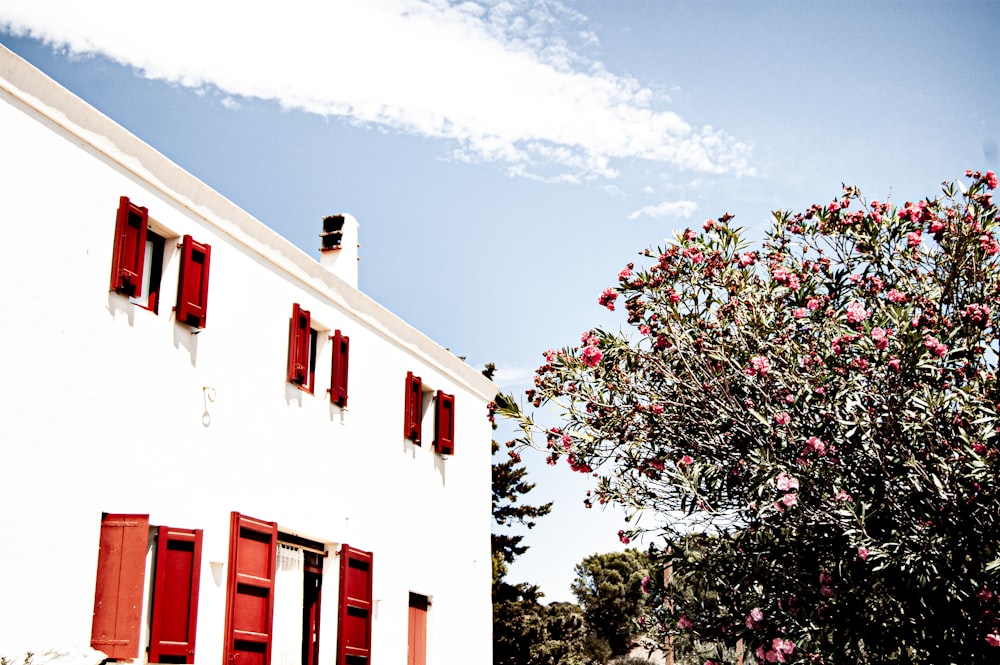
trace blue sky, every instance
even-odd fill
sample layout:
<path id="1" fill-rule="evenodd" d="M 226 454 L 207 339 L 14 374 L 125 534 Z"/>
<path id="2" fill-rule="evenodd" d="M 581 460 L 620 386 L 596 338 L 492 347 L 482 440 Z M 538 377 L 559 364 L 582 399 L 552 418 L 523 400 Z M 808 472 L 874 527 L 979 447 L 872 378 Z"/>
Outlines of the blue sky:
<path id="1" fill-rule="evenodd" d="M 522 392 L 546 348 L 572 344 L 591 326 L 619 327 L 624 319 L 597 306 L 597 296 L 643 248 L 663 242 L 672 232 L 730 212 L 759 240 L 772 209 L 798 209 L 834 198 L 842 183 L 859 185 L 870 198 L 904 200 L 934 194 L 940 181 L 958 177 L 967 169 L 997 169 L 1000 138 L 1000 2 L 901 2 L 594 0 L 362 0 L 259 2 L 190 3 L 28 0 L 5 0 L 0 6 L 0 41 L 314 256 L 321 217 L 347 211 L 361 222 L 360 289 L 477 367 L 495 361 L 502 388 Z M 512 578 L 540 584 L 548 600 L 569 600 L 573 565 L 588 554 L 617 549 L 621 515 L 581 508 L 586 479 L 525 454 L 538 488 L 533 499 L 556 499 L 556 509 L 528 537 L 533 549 L 512 569 Z"/>

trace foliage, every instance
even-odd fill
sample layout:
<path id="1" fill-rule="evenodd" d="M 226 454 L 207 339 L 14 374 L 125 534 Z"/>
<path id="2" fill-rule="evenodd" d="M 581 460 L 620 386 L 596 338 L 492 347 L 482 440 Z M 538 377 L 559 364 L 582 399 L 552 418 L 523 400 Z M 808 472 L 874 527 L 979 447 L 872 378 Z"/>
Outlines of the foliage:
<path id="1" fill-rule="evenodd" d="M 597 636 L 607 642 L 613 656 L 626 656 L 635 644 L 633 637 L 639 632 L 637 622 L 642 611 L 643 585 L 647 585 L 651 574 L 655 576 L 657 572 L 651 569 L 652 564 L 646 554 L 630 548 L 620 552 L 591 555 L 575 566 L 575 578 L 571 585 L 571 590 L 582 608 L 587 622 Z"/>
<path id="2" fill-rule="evenodd" d="M 729 214 L 678 235 L 671 245 L 645 252 L 641 267 L 629 264 L 598 301 L 611 310 L 622 300 L 632 331 L 588 330 L 578 346 L 547 352 L 528 397 L 535 407 L 558 412 L 559 428 L 538 424 L 509 397 L 498 401 L 501 413 L 522 419 L 521 445 L 544 447 L 552 464 L 564 457 L 573 470 L 596 475 L 595 498 L 641 510 L 641 519 L 620 534 L 624 540 L 645 529 L 663 533 L 662 563 L 672 566 L 671 582 L 650 588 L 650 607 L 662 631 L 733 646 L 740 637 L 759 661 L 843 663 L 986 663 L 1000 657 L 1000 547 L 997 475 L 998 340 L 995 312 L 1000 286 L 994 173 L 968 172 L 969 184 L 945 183 L 942 196 L 899 206 L 865 199 L 851 186 L 827 205 L 814 205 L 802 213 L 776 212 L 762 250 L 752 252 Z"/>

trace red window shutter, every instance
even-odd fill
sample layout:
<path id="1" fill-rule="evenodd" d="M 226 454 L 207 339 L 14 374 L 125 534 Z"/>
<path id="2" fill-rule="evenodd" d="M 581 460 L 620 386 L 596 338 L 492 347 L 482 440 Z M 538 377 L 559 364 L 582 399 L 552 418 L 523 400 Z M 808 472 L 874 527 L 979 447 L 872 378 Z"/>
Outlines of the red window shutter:
<path id="1" fill-rule="evenodd" d="M 372 585 L 373 557 L 372 553 L 352 548 L 345 544 L 340 551 L 340 596 L 337 665 L 368 665 L 370 661 L 372 618 Z"/>
<path id="2" fill-rule="evenodd" d="M 436 407 L 435 448 L 438 453 L 445 455 L 454 455 L 454 396 L 438 390 Z"/>
<path id="3" fill-rule="evenodd" d="M 333 343 L 330 396 L 331 401 L 341 407 L 347 407 L 348 389 L 349 341 L 349 337 L 343 335 L 338 329 L 331 338 Z"/>
<path id="4" fill-rule="evenodd" d="M 421 442 L 421 418 L 423 406 L 422 379 L 411 372 L 407 372 L 404 412 L 404 438 L 409 439 L 419 446 Z"/>
<path id="5" fill-rule="evenodd" d="M 91 642 L 92 647 L 107 654 L 110 659 L 135 659 L 139 654 L 139 639 L 148 534 L 148 515 L 102 514 Z"/>
<path id="6" fill-rule="evenodd" d="M 157 535 L 157 551 L 152 603 L 149 655 L 149 663 L 194 663 L 195 642 L 202 542 L 202 531 L 171 528 L 160 526 Z"/>
<path id="7" fill-rule="evenodd" d="M 204 328 L 206 323 L 211 246 L 194 241 L 190 235 L 184 235 L 182 243 L 176 309 L 176 320 L 196 328 Z"/>
<path id="8" fill-rule="evenodd" d="M 276 552 L 278 532 L 276 523 L 262 521 L 234 512 L 231 516 L 231 524 L 224 645 L 224 663 L 239 665 L 270 665 Z"/>
<path id="9" fill-rule="evenodd" d="M 309 374 L 309 354 L 311 323 L 310 312 L 303 309 L 296 303 L 293 307 L 290 324 L 287 381 L 303 386 L 308 386 Z"/>
<path id="10" fill-rule="evenodd" d="M 407 665 L 426 665 L 427 614 L 429 606 L 428 597 L 417 594 L 410 593 L 409 598 L 408 627 L 408 656 Z"/>
<path id="11" fill-rule="evenodd" d="M 131 204 L 128 197 L 121 196 L 117 213 L 110 290 L 134 297 L 141 291 L 148 224 L 148 209 Z"/>

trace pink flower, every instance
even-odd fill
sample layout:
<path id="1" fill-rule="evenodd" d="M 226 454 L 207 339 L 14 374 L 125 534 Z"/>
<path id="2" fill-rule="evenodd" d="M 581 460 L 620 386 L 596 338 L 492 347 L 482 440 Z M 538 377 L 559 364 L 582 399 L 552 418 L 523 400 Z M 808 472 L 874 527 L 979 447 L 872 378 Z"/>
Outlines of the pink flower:
<path id="1" fill-rule="evenodd" d="M 819 299 L 815 298 L 808 298 L 806 304 L 807 308 L 812 311 L 816 310 L 820 307 L 821 303 Z"/>
<path id="2" fill-rule="evenodd" d="M 898 373 L 900 370 L 900 361 L 898 357 L 892 356 L 894 357 L 890 358 L 887 364 L 890 369 L 894 372 Z"/>
<path id="3" fill-rule="evenodd" d="M 555 351 L 550 349 L 545 352 L 544 356 L 547 363 L 551 363 L 555 361 L 556 355 Z"/>
<path id="4" fill-rule="evenodd" d="M 799 482 L 795 477 L 789 476 L 786 472 L 782 471 L 775 477 L 777 488 L 782 491 L 793 491 L 799 489 Z"/>
<path id="5" fill-rule="evenodd" d="M 789 424 L 791 419 L 790 415 L 786 412 L 782 412 L 775 415 L 774 418 L 775 423 L 782 426 Z"/>
<path id="6" fill-rule="evenodd" d="M 740 257 L 738 263 L 740 267 L 747 267 L 752 265 L 756 262 L 757 258 L 757 252 L 744 252 Z"/>
<path id="7" fill-rule="evenodd" d="M 767 374 L 771 370 L 771 365 L 768 359 L 763 356 L 755 356 L 750 359 L 750 363 L 744 371 L 748 376 L 762 376 Z"/>
<path id="8" fill-rule="evenodd" d="M 703 224 L 702 227 L 705 231 L 709 231 L 710 230 L 714 227 L 715 223 L 715 221 L 711 219 L 707 219 Z"/>
<path id="9" fill-rule="evenodd" d="M 914 231 L 906 234 L 907 244 L 910 247 L 915 247 L 921 244 L 921 236 L 922 235 L 920 231 Z"/>
<path id="10" fill-rule="evenodd" d="M 792 507 L 796 505 L 797 501 L 797 494 L 793 492 L 789 492 L 782 497 L 781 502 L 785 507 Z"/>
<path id="11" fill-rule="evenodd" d="M 988 644 L 992 647 L 1000 647 L 1000 634 L 995 632 L 990 634 L 986 635 L 985 639 Z"/>
<path id="12" fill-rule="evenodd" d="M 649 594 L 650 590 L 650 585 L 651 579 L 648 575 L 643 578 L 641 582 L 641 590 L 643 594 Z"/>
<path id="13" fill-rule="evenodd" d="M 605 307 L 613 312 L 615 308 L 614 301 L 618 298 L 618 293 L 608 286 L 602 293 L 598 300 L 599 304 Z"/>
<path id="14" fill-rule="evenodd" d="M 807 308 L 800 307 L 793 310 L 793 315 L 796 319 L 800 319 L 808 315 L 809 311 Z"/>
<path id="15" fill-rule="evenodd" d="M 807 451 L 815 452 L 818 455 L 823 457 L 826 453 L 826 445 L 822 440 L 814 436 L 812 436 L 807 439 L 805 446 Z"/>
<path id="16" fill-rule="evenodd" d="M 677 622 L 677 627 L 682 630 L 686 630 L 691 628 L 694 625 L 692 621 L 685 616 L 683 614 Z"/>
<path id="17" fill-rule="evenodd" d="M 859 323 L 869 317 L 869 312 L 865 309 L 863 304 L 858 301 L 852 301 L 847 307 L 847 322 L 853 324 Z"/>
<path id="18" fill-rule="evenodd" d="M 681 255 L 689 259 L 694 263 L 700 263 L 704 261 L 704 256 L 701 251 L 694 247 L 688 247 L 681 251 Z"/>
<path id="19" fill-rule="evenodd" d="M 907 296 L 901 292 L 896 289 L 892 289 L 887 293 L 886 297 L 889 302 L 896 303 L 902 303 L 907 301 Z"/>
<path id="20" fill-rule="evenodd" d="M 677 463 L 678 466 L 688 466 L 694 463 L 693 458 L 689 455 L 684 455 Z"/>
<path id="21" fill-rule="evenodd" d="M 887 348 L 889 342 L 887 333 L 885 329 L 878 327 L 876 327 L 871 330 L 870 336 L 875 342 L 876 348 L 880 350 Z"/>
<path id="22" fill-rule="evenodd" d="M 643 324 L 638 327 L 639 332 L 643 335 L 649 335 L 651 331 L 651 327 L 645 324 Z"/>
<path id="23" fill-rule="evenodd" d="M 970 322 L 975 326 L 983 328 L 989 325 L 991 321 L 991 312 L 988 306 L 980 304 L 971 304 L 965 307 L 965 311 L 961 314 L 962 318 Z"/>
<path id="24" fill-rule="evenodd" d="M 997 188 L 998 184 L 998 178 L 995 172 L 991 171 L 987 171 L 983 176 L 983 180 L 987 187 L 992 190 Z"/>
<path id="25" fill-rule="evenodd" d="M 796 274 L 789 271 L 783 267 L 778 267 L 773 271 L 772 276 L 775 281 L 780 284 L 787 287 L 793 291 L 797 291 L 800 287 L 800 282 L 799 278 Z"/>
<path id="26" fill-rule="evenodd" d="M 622 281 L 629 279 L 632 274 L 631 268 L 625 267 L 620 272 L 618 276 L 619 280 Z"/>
<path id="27" fill-rule="evenodd" d="M 924 337 L 923 343 L 925 347 L 931 351 L 931 353 L 937 357 L 942 357 L 947 353 L 948 347 L 944 344 L 940 342 L 934 337 L 930 335 Z"/>
<path id="28" fill-rule="evenodd" d="M 630 542 L 630 538 L 625 534 L 624 530 L 619 530 L 618 535 L 620 541 L 624 544 L 629 544 Z"/>
<path id="29" fill-rule="evenodd" d="M 869 555 L 869 550 L 864 547 L 858 547 L 858 556 L 862 561 L 866 561 Z"/>
<path id="30" fill-rule="evenodd" d="M 685 240 L 690 241 L 694 240 L 697 236 L 697 235 L 693 230 L 689 229 L 688 228 L 685 232 L 684 236 Z"/>
<path id="31" fill-rule="evenodd" d="M 748 629 L 757 629 L 764 618 L 764 614 L 760 608 L 754 608 L 746 615 L 745 622 Z"/>
<path id="32" fill-rule="evenodd" d="M 584 363 L 589 367 L 596 367 L 601 361 L 603 357 L 603 353 L 595 346 L 587 346 L 580 355 Z"/>
<path id="33" fill-rule="evenodd" d="M 839 502 L 851 501 L 851 496 L 845 491 L 842 489 L 836 492 L 834 496 L 835 500 Z"/>
<path id="34" fill-rule="evenodd" d="M 979 239 L 980 247 L 984 253 L 991 255 L 996 254 L 1000 249 L 1000 244 L 989 234 L 983 234 Z"/>
<path id="35" fill-rule="evenodd" d="M 663 413 L 664 412 L 664 408 L 661 404 L 656 404 L 651 407 L 651 410 L 653 413 L 658 415 Z"/>

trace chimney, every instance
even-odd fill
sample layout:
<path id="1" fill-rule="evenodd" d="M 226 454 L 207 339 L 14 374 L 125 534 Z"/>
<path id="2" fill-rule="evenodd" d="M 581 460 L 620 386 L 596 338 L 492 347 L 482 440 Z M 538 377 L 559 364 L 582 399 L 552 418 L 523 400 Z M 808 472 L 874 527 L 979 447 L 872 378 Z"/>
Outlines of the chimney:
<path id="1" fill-rule="evenodd" d="M 345 214 L 326 216 L 323 220 L 323 229 L 320 235 L 322 243 L 320 250 L 320 264 L 332 273 L 355 288 L 358 288 L 358 247 L 358 222 L 353 216 Z"/>

